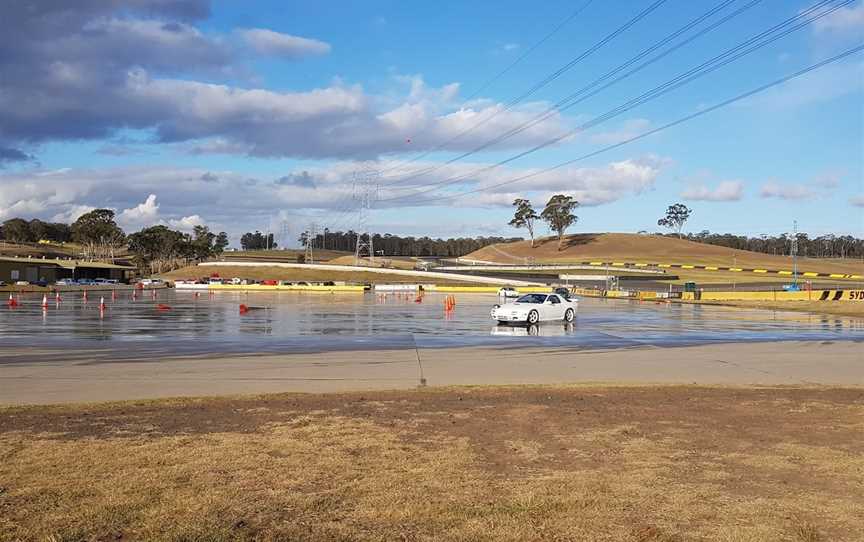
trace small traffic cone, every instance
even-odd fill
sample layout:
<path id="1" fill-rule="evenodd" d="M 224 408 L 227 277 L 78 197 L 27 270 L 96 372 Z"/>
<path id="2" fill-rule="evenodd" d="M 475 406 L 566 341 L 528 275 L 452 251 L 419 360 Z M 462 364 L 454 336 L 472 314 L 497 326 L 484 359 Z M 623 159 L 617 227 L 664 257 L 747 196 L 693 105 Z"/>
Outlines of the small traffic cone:
<path id="1" fill-rule="evenodd" d="M 244 314 L 248 313 L 249 309 L 247 305 L 243 304 L 240 304 L 239 307 L 239 312 L 240 314 Z"/>
<path id="2" fill-rule="evenodd" d="M 48 306 L 47 294 L 43 294 L 43 298 L 41 306 L 43 310 L 47 310 Z"/>
<path id="3" fill-rule="evenodd" d="M 9 298 L 7 305 L 10 307 L 14 307 L 17 305 L 17 301 L 13 298 L 13 295 L 10 291 Z"/>
<path id="4" fill-rule="evenodd" d="M 56 293 L 55 291 L 55 301 L 56 303 L 60 303 L 62 300 L 62 299 L 58 290 Z"/>
<path id="5" fill-rule="evenodd" d="M 106 307 L 104 299 L 104 297 L 100 297 L 99 309 L 100 311 L 104 311 Z"/>
<path id="6" fill-rule="evenodd" d="M 112 302 L 115 301 L 116 301 L 116 290 L 112 289 L 112 294 L 111 298 Z"/>
<path id="7" fill-rule="evenodd" d="M 83 292 L 83 298 L 82 298 L 85 303 L 88 301 L 88 294 L 86 288 Z"/>

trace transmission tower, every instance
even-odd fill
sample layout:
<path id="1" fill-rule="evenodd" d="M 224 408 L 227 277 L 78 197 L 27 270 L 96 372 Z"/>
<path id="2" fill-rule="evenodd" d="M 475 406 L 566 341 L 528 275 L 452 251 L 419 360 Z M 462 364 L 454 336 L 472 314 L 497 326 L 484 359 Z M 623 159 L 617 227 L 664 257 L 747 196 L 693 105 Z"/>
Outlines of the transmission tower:
<path id="1" fill-rule="evenodd" d="M 317 223 L 311 223 L 307 232 L 307 236 L 305 250 L 304 263 L 314 263 L 313 250 L 314 241 L 317 235 Z"/>
<path id="2" fill-rule="evenodd" d="M 378 198 L 379 183 L 381 174 L 379 170 L 372 167 L 368 167 L 354 173 L 353 186 L 354 199 L 358 205 L 358 226 L 355 253 L 355 265 L 359 265 L 362 258 L 368 256 L 371 264 L 374 264 L 374 250 L 372 234 L 369 230 L 368 223 L 369 214 L 374 203 Z"/>
<path id="3" fill-rule="evenodd" d="M 793 231 L 791 243 L 791 250 L 790 250 L 793 261 L 793 284 L 797 285 L 798 279 L 798 263 L 797 259 L 798 253 L 798 229 L 797 220 L 793 222 Z"/>

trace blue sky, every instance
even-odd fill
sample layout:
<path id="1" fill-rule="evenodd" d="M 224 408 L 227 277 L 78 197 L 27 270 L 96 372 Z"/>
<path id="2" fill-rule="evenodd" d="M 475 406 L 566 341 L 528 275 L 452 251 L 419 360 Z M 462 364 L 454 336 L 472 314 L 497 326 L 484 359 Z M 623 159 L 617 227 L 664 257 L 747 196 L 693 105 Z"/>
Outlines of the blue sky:
<path id="1" fill-rule="evenodd" d="M 635 75 L 497 145 L 447 165 L 442 163 L 519 126 L 720 3 L 667 0 L 627 30 L 520 103 L 503 107 L 651 5 L 649 1 L 544 2 L 528 9 L 524 2 L 241 2 L 192 0 L 67 2 L 62 8 L 14 9 L 0 26 L 0 66 L 11 83 L 0 98 L 0 220 L 20 216 L 69 221 L 92 207 L 114 207 L 127 231 L 161 222 L 183 229 L 199 222 L 233 234 L 287 224 L 292 239 L 312 220 L 336 230 L 356 227 L 352 189 L 355 170 L 378 170 L 381 189 L 370 221 L 375 231 L 443 236 L 520 234 L 506 226 L 513 197 L 529 197 L 539 207 L 553 193 L 570 193 L 583 203 L 575 231 L 652 231 L 666 206 L 680 200 L 695 210 L 686 229 L 755 234 L 789 231 L 793 220 L 810 233 L 864 233 L 864 55 L 857 54 L 779 87 L 650 137 L 556 171 L 498 189 L 486 187 L 568 160 L 644 132 L 864 43 L 864 5 L 833 0 L 812 14 L 837 10 L 701 79 L 498 169 L 485 167 L 563 134 L 817 3 L 764 0 Z M 493 84 L 486 83 L 569 17 L 581 5 L 581 12 Z M 750 2 L 734 0 L 680 40 Z M 430 192 L 425 191 L 456 176 L 464 180 Z M 428 171 L 407 179 L 397 173 Z"/>

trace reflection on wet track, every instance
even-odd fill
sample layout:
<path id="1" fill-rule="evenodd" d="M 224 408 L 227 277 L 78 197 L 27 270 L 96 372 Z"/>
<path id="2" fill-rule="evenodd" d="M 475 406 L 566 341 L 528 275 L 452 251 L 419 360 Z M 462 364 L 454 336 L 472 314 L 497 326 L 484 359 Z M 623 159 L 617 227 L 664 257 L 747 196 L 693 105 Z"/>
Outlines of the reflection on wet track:
<path id="1" fill-rule="evenodd" d="M 488 314 L 497 299 L 494 295 L 459 295 L 453 313 L 444 312 L 442 295 L 429 294 L 418 304 L 413 296 L 282 292 L 276 293 L 253 293 L 221 292 L 214 294 L 161 290 L 154 299 L 148 292 L 134 301 L 127 290 L 113 300 L 106 296 L 106 310 L 100 314 L 98 297 L 88 302 L 68 296 L 59 304 L 52 302 L 43 312 L 40 295 L 21 295 L 21 306 L 0 308 L 0 363 L 50 358 L 62 349 L 64 358 L 96 363 L 119 359 L 150 359 L 171 356 L 223 354 L 293 353 L 338 350 L 427 348 L 486 345 L 499 346 L 557 346 L 575 348 L 611 348 L 644 345 L 668 346 L 723 342 L 794 340 L 864 340 L 864 322 L 860 319 L 710 306 L 590 299 L 581 299 L 575 324 L 546 323 L 530 327 L 496 326 Z M 253 309 L 240 315 L 240 303 Z M 25 352 L 15 346 L 28 346 Z"/>

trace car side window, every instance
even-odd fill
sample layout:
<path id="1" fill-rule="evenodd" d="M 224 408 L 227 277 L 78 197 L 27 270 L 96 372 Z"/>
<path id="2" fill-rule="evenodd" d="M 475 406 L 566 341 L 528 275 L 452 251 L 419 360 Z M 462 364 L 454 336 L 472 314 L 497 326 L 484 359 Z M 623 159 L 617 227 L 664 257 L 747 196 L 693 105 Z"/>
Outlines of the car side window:
<path id="1" fill-rule="evenodd" d="M 550 297 L 549 295 L 549 299 L 552 304 L 558 304 L 561 302 L 557 295 L 551 295 Z"/>

